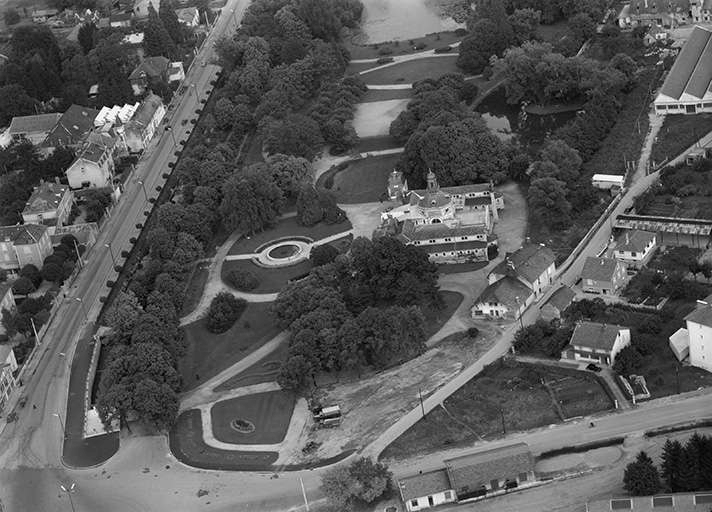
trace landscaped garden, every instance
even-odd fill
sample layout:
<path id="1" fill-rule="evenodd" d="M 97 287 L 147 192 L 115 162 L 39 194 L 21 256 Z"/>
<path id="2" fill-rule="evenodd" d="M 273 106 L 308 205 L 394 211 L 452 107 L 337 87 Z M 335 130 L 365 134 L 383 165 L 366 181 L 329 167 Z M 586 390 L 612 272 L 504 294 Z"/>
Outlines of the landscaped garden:
<path id="1" fill-rule="evenodd" d="M 383 85 L 404 83 L 406 84 L 416 82 L 428 78 L 437 78 L 445 74 L 463 72 L 456 65 L 457 57 L 457 53 L 455 52 L 446 56 L 430 57 L 398 63 L 373 71 L 361 74 L 360 76 L 367 85 Z"/>
<path id="2" fill-rule="evenodd" d="M 401 155 L 396 154 L 365 158 L 342 163 L 329 170 L 318 179 L 317 186 L 330 191 L 334 194 L 338 203 L 354 204 L 379 201 L 385 198 L 387 190 L 388 177 Z"/>
<path id="3" fill-rule="evenodd" d="M 392 55 L 403 55 L 425 51 L 431 49 L 445 46 L 461 40 L 466 33 L 464 30 L 455 30 L 429 34 L 423 37 L 418 38 L 405 41 L 401 40 L 376 43 L 368 45 L 359 45 L 351 43 L 346 43 L 346 46 L 350 53 L 351 59 L 376 59 L 386 57 Z"/>
<path id="4" fill-rule="evenodd" d="M 469 444 L 478 440 L 495 438 L 507 433 L 535 428 L 563 421 L 568 418 L 607 410 L 613 407 L 613 402 L 595 375 L 568 369 L 519 363 L 513 360 L 501 360 L 484 369 L 480 374 L 448 398 L 442 406 L 433 410 L 400 437 L 383 452 L 382 459 L 400 459 L 445 448 Z"/>
<path id="5" fill-rule="evenodd" d="M 280 443 L 287 433 L 295 403 L 295 397 L 292 392 L 284 391 L 273 391 L 264 393 L 259 393 L 220 401 L 214 404 L 210 410 L 213 434 L 216 439 L 223 442 L 234 444 L 273 444 Z"/>
<path id="6" fill-rule="evenodd" d="M 666 115 L 661 128 L 652 147 L 651 160 L 657 164 L 673 159 L 685 151 L 701 138 L 712 130 L 712 114 L 703 114 L 693 115 Z"/>
<path id="7" fill-rule="evenodd" d="M 298 279 L 307 275 L 313 266 L 309 260 L 303 260 L 293 265 L 282 267 L 264 267 L 256 264 L 249 260 L 232 260 L 223 262 L 222 271 L 222 277 L 223 281 L 229 284 L 229 274 L 234 271 L 250 272 L 256 279 L 257 286 L 244 291 L 257 294 L 264 293 L 277 293 L 291 280 Z"/>
<path id="8" fill-rule="evenodd" d="M 180 363 L 179 368 L 183 381 L 183 389 L 191 389 L 242 359 L 278 334 L 281 330 L 276 324 L 269 311 L 271 303 L 249 303 L 232 327 L 222 334 L 214 334 L 207 329 L 206 320 L 201 319 L 188 325 L 183 328 L 187 349 L 186 353 Z"/>

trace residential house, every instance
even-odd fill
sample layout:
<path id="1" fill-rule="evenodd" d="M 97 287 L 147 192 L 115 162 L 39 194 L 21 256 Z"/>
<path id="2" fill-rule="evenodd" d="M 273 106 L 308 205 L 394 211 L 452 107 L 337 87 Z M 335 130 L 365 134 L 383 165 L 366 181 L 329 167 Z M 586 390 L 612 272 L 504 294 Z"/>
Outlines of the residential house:
<path id="1" fill-rule="evenodd" d="M 689 364 L 712 372 L 712 294 L 704 299 L 697 301 L 697 307 L 685 317 L 686 329 L 680 329 L 669 338 L 670 344 L 678 359 L 682 360 L 689 355 Z"/>
<path id="2" fill-rule="evenodd" d="M 146 148 L 153 137 L 165 114 L 166 110 L 160 97 L 154 94 L 149 94 L 139 106 L 130 120 L 126 123 L 124 132 L 125 136 L 126 144 L 130 151 L 135 153 L 142 151 Z"/>
<path id="3" fill-rule="evenodd" d="M 86 143 L 75 160 L 66 171 L 69 186 L 73 189 L 88 188 L 102 188 L 112 186 L 114 169 L 114 161 L 112 157 L 112 149 L 95 143 Z"/>
<path id="4" fill-rule="evenodd" d="M 446 263 L 454 263 L 468 261 L 488 261 L 488 246 L 496 246 L 496 236 L 488 234 L 485 227 L 478 225 L 451 227 L 442 224 L 432 224 L 421 226 L 417 226 L 410 220 L 404 223 L 401 233 L 395 236 L 406 245 L 417 245 L 427 252 L 431 261 L 441 264 Z"/>
<path id="5" fill-rule="evenodd" d="M 132 24 L 133 20 L 133 13 L 129 12 L 124 13 L 120 13 L 112 14 L 109 18 L 109 24 L 111 28 L 130 28 Z"/>
<path id="6" fill-rule="evenodd" d="M 39 24 L 46 23 L 50 18 L 59 14 L 59 10 L 52 8 L 46 9 L 36 9 L 32 11 L 32 18 L 33 22 Z"/>
<path id="7" fill-rule="evenodd" d="M 495 318 L 519 318 L 530 304 L 534 301 L 534 295 L 531 289 L 519 280 L 513 277 L 505 276 L 487 287 L 476 300 L 471 310 L 471 314 L 473 318 L 480 318 L 484 317 Z"/>
<path id="8" fill-rule="evenodd" d="M 144 59 L 132 72 L 128 77 L 135 95 L 140 95 L 146 92 L 150 87 L 152 82 L 159 81 L 168 82 L 168 72 L 170 65 L 170 60 L 162 56 L 155 56 Z"/>
<path id="9" fill-rule="evenodd" d="M 683 493 L 678 493 L 642 496 L 630 496 L 592 501 L 586 504 L 586 512 L 608 512 L 612 511 L 657 512 L 709 512 L 712 507 L 712 492 Z"/>
<path id="10" fill-rule="evenodd" d="M 643 42 L 645 46 L 650 46 L 655 44 L 660 41 L 664 41 L 668 38 L 668 34 L 666 30 L 658 24 L 653 24 L 643 38 Z"/>
<path id="11" fill-rule="evenodd" d="M 596 257 L 588 257 L 585 262 L 581 274 L 581 284 L 584 292 L 600 294 L 614 294 L 626 283 L 626 274 L 625 265 L 620 261 L 612 258 Z"/>
<path id="12" fill-rule="evenodd" d="M 185 8 L 176 9 L 175 11 L 178 18 L 179 22 L 188 27 L 193 28 L 199 25 L 200 22 L 198 9 L 195 7 L 189 7 Z"/>
<path id="13" fill-rule="evenodd" d="M 626 28 L 642 25 L 661 25 L 667 28 L 672 28 L 690 23 L 699 22 L 701 17 L 700 0 L 631 0 L 627 9 L 623 9 L 618 17 L 619 27 Z"/>
<path id="14" fill-rule="evenodd" d="M 648 263 L 654 253 L 656 245 L 656 238 L 655 233 L 638 230 L 626 231 L 620 236 L 614 249 L 614 258 L 626 264 L 627 267 L 641 268 Z"/>
<path id="15" fill-rule="evenodd" d="M 135 0 L 133 7 L 133 12 L 137 19 L 144 19 L 148 17 L 149 13 L 149 5 L 152 5 L 155 11 L 158 13 L 160 8 L 160 0 Z"/>
<path id="16" fill-rule="evenodd" d="M 68 147 L 77 150 L 83 145 L 88 135 L 92 130 L 94 126 L 94 120 L 100 111 L 94 109 L 75 104 L 73 104 L 62 114 L 55 126 L 43 142 L 40 149 L 45 154 L 50 154 L 58 147 Z"/>
<path id="17" fill-rule="evenodd" d="M 488 281 L 490 285 L 507 276 L 513 277 L 521 282 L 533 292 L 535 297 L 539 297 L 552 282 L 556 270 L 555 265 L 555 256 L 553 252 L 542 244 L 527 244 L 513 253 L 507 253 L 503 261 L 494 268 L 488 275 Z"/>
<path id="18" fill-rule="evenodd" d="M 46 224 L 53 226 L 60 227 L 65 224 L 70 214 L 73 202 L 73 194 L 68 185 L 59 184 L 58 177 L 55 182 L 49 182 L 41 181 L 39 185 L 35 187 L 32 194 L 28 200 L 22 214 L 24 223 Z"/>
<path id="19" fill-rule="evenodd" d="M 656 114 L 660 115 L 671 114 L 694 114 L 704 112 L 712 112 L 712 93 L 711 89 L 712 75 L 712 31 L 707 28 L 695 26 L 668 74 L 654 101 Z"/>
<path id="20" fill-rule="evenodd" d="M 168 71 L 168 84 L 172 84 L 174 81 L 179 83 L 185 79 L 185 73 L 182 61 L 175 61 L 170 64 Z"/>
<path id="21" fill-rule="evenodd" d="M 19 225 L 0 227 L 0 269 L 15 271 L 30 263 L 41 269 L 44 260 L 52 251 L 49 231 L 46 226 L 38 224 L 23 224 Z"/>
<path id="22" fill-rule="evenodd" d="M 547 301 L 541 308 L 540 313 L 542 319 L 549 321 L 556 319 L 560 319 L 563 312 L 572 302 L 575 296 L 575 292 L 569 287 L 564 285 L 555 291 Z"/>
<path id="23" fill-rule="evenodd" d="M 128 149 L 122 136 L 118 131 L 112 127 L 102 127 L 89 134 L 86 142 L 96 144 L 105 147 L 110 153 L 114 159 L 128 154 Z"/>
<path id="24" fill-rule="evenodd" d="M 523 443 L 515 444 L 462 456 L 444 461 L 450 483 L 456 494 L 459 501 L 501 493 L 535 481 L 534 460 L 527 444 Z"/>
<path id="25" fill-rule="evenodd" d="M 2 344 L 0 347 L 0 410 L 4 409 L 5 405 L 9 399 L 10 395 L 17 385 L 14 375 L 18 368 L 18 364 L 16 360 L 12 346 L 8 344 Z"/>
<path id="26" fill-rule="evenodd" d="M 10 125 L 8 129 L 8 134 L 11 141 L 18 141 L 24 138 L 36 146 L 42 143 L 57 124 L 62 114 L 58 113 L 45 114 L 13 117 Z"/>
<path id="27" fill-rule="evenodd" d="M 592 186 L 596 188 L 615 191 L 619 190 L 623 187 L 624 183 L 624 176 L 620 175 L 594 174 L 592 177 Z"/>
<path id="28" fill-rule="evenodd" d="M 16 304 L 12 290 L 12 283 L 5 281 L 7 282 L 0 282 L 0 313 L 4 310 L 12 311 L 16 306 Z M 6 334 L 6 330 L 1 321 L 0 324 L 0 335 Z"/>
<path id="29" fill-rule="evenodd" d="M 583 321 L 578 323 L 574 329 L 569 345 L 562 352 L 562 358 L 576 360 L 589 361 L 612 366 L 618 353 L 631 342 L 630 329 L 617 325 L 605 324 L 593 322 Z"/>
<path id="30" fill-rule="evenodd" d="M 406 507 L 409 512 L 413 512 L 456 501 L 457 497 L 450 483 L 446 469 L 438 469 L 423 473 L 423 472 L 407 477 L 398 479 L 398 486 L 401 498 Z"/>

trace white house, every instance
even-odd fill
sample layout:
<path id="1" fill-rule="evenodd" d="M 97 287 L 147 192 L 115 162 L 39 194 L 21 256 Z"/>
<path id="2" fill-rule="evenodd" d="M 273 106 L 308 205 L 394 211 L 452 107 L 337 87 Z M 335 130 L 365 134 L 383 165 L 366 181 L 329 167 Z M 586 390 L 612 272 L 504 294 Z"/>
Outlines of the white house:
<path id="1" fill-rule="evenodd" d="M 660 115 L 671 114 L 693 114 L 705 112 L 712 112 L 712 92 L 710 88 L 712 77 L 710 70 L 710 62 L 712 62 L 712 30 L 696 25 L 669 72 L 654 102 L 656 114 Z"/>
<path id="2" fill-rule="evenodd" d="M 93 143 L 87 143 L 74 161 L 67 170 L 66 173 L 69 185 L 72 189 L 89 188 L 102 188 L 111 186 L 115 167 L 111 152 L 113 151 L 108 147 Z"/>
<path id="3" fill-rule="evenodd" d="M 413 512 L 456 501 L 456 495 L 451 486 L 446 469 L 439 469 L 432 471 L 419 473 L 415 475 L 399 479 L 398 486 L 401 497 L 408 511 Z"/>
<path id="4" fill-rule="evenodd" d="M 12 290 L 12 284 L 9 282 L 2 282 L 0 285 L 0 313 L 4 310 L 12 311 L 16 306 L 16 304 Z M 6 330 L 1 321 L 0 324 L 0 334 L 5 334 Z"/>
<path id="5" fill-rule="evenodd" d="M 569 344 L 562 352 L 562 358 L 593 362 L 608 365 L 614 365 L 616 355 L 625 347 L 629 345 L 631 340 L 630 329 L 622 326 L 583 321 L 576 325 Z"/>
<path id="6" fill-rule="evenodd" d="M 624 263 L 630 267 L 641 268 L 648 262 L 654 253 L 656 245 L 656 237 L 655 233 L 637 230 L 625 231 L 618 240 L 614 252 L 614 258 Z"/>
<path id="7" fill-rule="evenodd" d="M 704 369 L 708 371 L 712 371 L 712 294 L 704 299 L 699 301 L 696 309 L 685 317 L 689 339 L 689 361 L 691 365 Z"/>
<path id="8" fill-rule="evenodd" d="M 38 268 L 42 267 L 44 259 L 53 251 L 49 231 L 46 225 L 35 224 L 20 224 L 18 225 L 0 227 L 0 268 L 14 272 L 20 269 L 25 265 L 31 263 Z"/>
<path id="9" fill-rule="evenodd" d="M 476 300 L 471 310 L 471 314 L 473 318 L 480 318 L 484 317 L 495 318 L 519 318 L 527 307 L 532 303 L 535 297 L 530 288 L 516 278 L 509 276 L 505 276 L 487 287 Z"/>
<path id="10" fill-rule="evenodd" d="M 72 207 L 73 199 L 73 194 L 67 185 L 60 184 L 58 179 L 54 182 L 49 182 L 41 181 L 39 185 L 35 187 L 32 194 L 28 200 L 25 208 L 22 212 L 23 221 L 27 223 L 46 224 L 50 223 L 54 226 L 61 226 L 67 221 Z"/>
<path id="11" fill-rule="evenodd" d="M 195 7 L 187 7 L 175 10 L 179 22 L 188 27 L 193 28 L 199 25 L 199 10 Z"/>
<path id="12" fill-rule="evenodd" d="M 125 136 L 126 144 L 130 152 L 136 153 L 142 151 L 146 148 L 153 137 L 166 112 L 166 110 L 160 97 L 154 94 L 149 94 L 138 107 L 130 120 L 126 123 L 124 132 Z"/>

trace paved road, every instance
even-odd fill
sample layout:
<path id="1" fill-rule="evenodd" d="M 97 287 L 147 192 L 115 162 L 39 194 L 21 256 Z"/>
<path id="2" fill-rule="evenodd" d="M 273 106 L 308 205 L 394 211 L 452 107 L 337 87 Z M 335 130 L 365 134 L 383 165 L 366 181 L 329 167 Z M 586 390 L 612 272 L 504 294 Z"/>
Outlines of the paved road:
<path id="1" fill-rule="evenodd" d="M 147 197 L 157 197 L 156 186 L 164 183 L 163 173 L 168 171 L 167 163 L 175 160 L 174 138 L 168 133 L 153 142 L 127 182 L 124 194 L 102 230 L 85 267 L 79 275 L 44 338 L 46 344 L 38 359 L 31 378 L 25 378 L 24 395 L 28 397 L 28 405 L 19 411 L 18 421 L 7 426 L 0 435 L 0 467 L 10 470 L 23 466 L 54 468 L 55 478 L 65 477 L 66 473 L 61 467 L 60 446 L 69 386 L 68 363 L 78 349 L 75 365 L 84 357 L 87 344 L 77 343 L 84 330 L 87 317 L 94 319 L 102 307 L 99 298 L 107 294 L 106 281 L 116 275 L 107 243 L 111 243 L 114 256 L 119 256 L 122 251 L 131 249 L 129 239 L 138 236 L 137 223 L 145 220 L 144 212 L 150 208 Z M 184 83 L 189 85 L 183 97 L 173 103 L 177 105 L 168 113 L 176 142 L 185 139 L 190 124 L 180 122 L 197 118 L 198 97 L 206 97 L 219 70 L 218 66 L 209 64 L 202 66 L 203 61 L 209 61 L 214 56 L 213 43 L 217 36 L 232 30 L 248 4 L 248 0 L 231 0 L 225 7 L 210 36 L 188 73 Z M 38 488 L 35 483 L 28 489 L 29 480 L 5 471 L 2 478 L 2 498 L 7 510 L 53 510 L 57 488 L 54 482 L 48 488 Z M 72 379 L 73 385 L 68 398 L 72 401 L 83 398 L 83 379 Z M 101 441 L 103 447 L 109 454 L 116 443 Z M 67 428 L 81 425 L 73 415 Z M 8 501 L 15 506 L 7 508 Z"/>

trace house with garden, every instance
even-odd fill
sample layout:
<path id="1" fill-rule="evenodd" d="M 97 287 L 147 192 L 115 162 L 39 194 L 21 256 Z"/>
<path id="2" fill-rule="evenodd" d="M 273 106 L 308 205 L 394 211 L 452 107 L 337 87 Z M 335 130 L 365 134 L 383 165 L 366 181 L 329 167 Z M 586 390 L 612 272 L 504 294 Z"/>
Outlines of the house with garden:
<path id="1" fill-rule="evenodd" d="M 570 287 L 563 285 L 552 294 L 545 304 L 541 307 L 540 312 L 541 318 L 548 321 L 561 318 L 561 315 L 572 302 L 575 296 L 575 292 Z"/>
<path id="2" fill-rule="evenodd" d="M 505 493 L 509 491 L 536 483 L 536 475 L 534 469 L 534 459 L 526 442 L 510 445 L 444 460 L 444 468 L 418 473 L 398 480 L 398 489 L 407 510 L 412 512 L 429 508 L 448 503 L 471 501 Z"/>
<path id="3" fill-rule="evenodd" d="M 704 299 L 698 300 L 695 309 L 684 318 L 686 324 L 686 328 L 681 328 L 672 335 L 669 339 L 670 346 L 677 358 L 681 361 L 689 357 L 689 364 L 712 372 L 712 294 Z"/>
<path id="4" fill-rule="evenodd" d="M 145 93 L 155 82 L 162 82 L 167 84 L 178 81 L 179 82 L 185 77 L 182 62 L 172 62 L 165 57 L 161 56 L 146 57 L 132 72 L 129 76 L 129 80 L 133 89 L 134 95 L 139 96 Z"/>
<path id="5" fill-rule="evenodd" d="M 115 167 L 111 149 L 105 146 L 93 143 L 86 143 L 75 160 L 70 166 L 65 173 L 67 177 L 69 185 L 72 189 L 91 188 L 103 188 L 112 186 L 114 171 Z"/>
<path id="6" fill-rule="evenodd" d="M 656 246 L 656 237 L 655 233 L 638 230 L 625 231 L 618 239 L 613 252 L 614 258 L 624 263 L 626 267 L 641 268 L 647 264 L 654 254 Z"/>
<path id="7" fill-rule="evenodd" d="M 472 318 L 519 318 L 530 304 L 531 305 L 535 297 L 531 289 L 514 277 L 506 276 L 488 286 L 475 301 L 471 311 Z"/>
<path id="8" fill-rule="evenodd" d="M 515 252 L 506 254 L 504 260 L 497 265 L 488 275 L 488 283 L 492 284 L 508 276 L 518 280 L 531 290 L 535 297 L 539 297 L 548 287 L 552 282 L 556 270 L 554 253 L 548 248 L 541 244 L 526 244 Z"/>
<path id="9" fill-rule="evenodd" d="M 24 223 L 33 223 L 50 225 L 54 227 L 60 227 L 67 222 L 73 203 L 73 193 L 68 185 L 61 184 L 58 177 L 54 182 L 48 182 L 41 180 L 39 185 L 35 187 L 22 213 Z"/>
<path id="10" fill-rule="evenodd" d="M 630 329 L 619 325 L 597 323 L 595 322 L 581 321 L 575 327 L 568 345 L 562 350 L 562 359 L 593 362 L 612 366 L 618 353 L 631 342 Z"/>
<path id="11" fill-rule="evenodd" d="M 619 289 L 623 287 L 626 281 L 626 272 L 625 265 L 617 259 L 601 257 L 588 257 L 585 262 L 581 274 L 581 285 L 584 292 L 590 293 L 615 295 Z"/>
<path id="12" fill-rule="evenodd" d="M 53 251 L 48 227 L 40 224 L 23 224 L 11 226 L 0 226 L 0 269 L 15 272 L 27 264 L 33 264 L 38 268 L 42 268 L 44 259 Z"/>
<path id="13" fill-rule="evenodd" d="M 186 27 L 193 28 L 198 26 L 200 21 L 199 16 L 199 10 L 195 7 L 186 7 L 184 8 L 180 8 L 175 10 L 177 17 L 179 22 L 186 26 Z"/>

